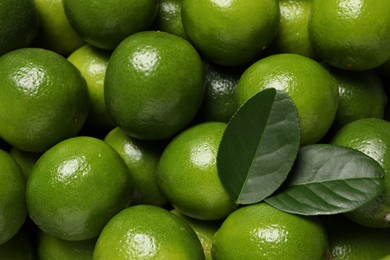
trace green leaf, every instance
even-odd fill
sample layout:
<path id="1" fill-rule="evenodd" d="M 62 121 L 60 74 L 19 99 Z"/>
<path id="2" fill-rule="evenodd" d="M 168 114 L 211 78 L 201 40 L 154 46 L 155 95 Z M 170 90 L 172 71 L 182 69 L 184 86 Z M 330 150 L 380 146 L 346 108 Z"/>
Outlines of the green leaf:
<path id="1" fill-rule="evenodd" d="M 357 150 L 329 144 L 315 144 L 302 147 L 300 150 L 295 164 L 286 182 L 286 186 L 279 192 L 267 198 L 265 201 L 276 208 L 287 212 L 304 215 L 322 215 L 342 213 L 350 211 L 359 207 L 373 199 L 383 191 L 383 181 L 384 171 L 380 164 L 370 157 Z"/>
<path id="2" fill-rule="evenodd" d="M 220 180 L 231 198 L 238 204 L 249 204 L 259 202 L 277 190 L 285 180 L 294 163 L 299 149 L 300 141 L 300 133 L 298 116 L 294 103 L 286 93 L 270 88 L 257 93 L 241 106 L 228 123 L 220 144 L 217 157 L 217 165 Z"/>

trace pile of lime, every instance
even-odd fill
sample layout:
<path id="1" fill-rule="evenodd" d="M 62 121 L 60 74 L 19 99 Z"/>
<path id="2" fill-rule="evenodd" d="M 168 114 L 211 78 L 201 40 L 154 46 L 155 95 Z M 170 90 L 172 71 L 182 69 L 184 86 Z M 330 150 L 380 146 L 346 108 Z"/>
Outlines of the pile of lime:
<path id="1" fill-rule="evenodd" d="M 116 260 L 127 259 L 279 259 L 390 259 L 390 115 L 388 101 L 390 78 L 390 0 L 18 0 L 0 0 L 0 259 L 72 259 Z"/>

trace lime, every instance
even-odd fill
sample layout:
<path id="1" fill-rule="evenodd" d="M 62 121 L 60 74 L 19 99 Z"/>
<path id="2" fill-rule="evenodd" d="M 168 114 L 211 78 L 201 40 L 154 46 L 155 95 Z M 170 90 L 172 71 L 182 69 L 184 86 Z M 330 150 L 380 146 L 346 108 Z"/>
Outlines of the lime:
<path id="1" fill-rule="evenodd" d="M 338 105 L 338 87 L 337 82 L 331 74 L 317 62 L 307 57 L 296 54 L 275 54 L 262 59 L 250 66 L 242 75 L 238 83 L 236 95 L 239 105 L 241 105 L 252 96 L 258 92 L 266 88 L 274 88 L 286 92 L 290 97 L 296 106 L 300 122 L 301 138 L 301 144 L 317 143 L 327 132 L 331 126 L 335 117 Z"/>
<path id="2" fill-rule="evenodd" d="M 96 241 L 96 239 L 91 239 L 79 241 L 69 241 L 60 239 L 52 236 L 41 231 L 39 235 L 38 246 L 38 255 L 40 260 L 52 260 L 56 259 L 67 260 L 88 260 L 92 259 L 94 249 Z"/>
<path id="3" fill-rule="evenodd" d="M 152 259 L 189 260 L 204 259 L 204 255 L 202 246 L 196 234 L 184 220 L 170 212 L 160 207 L 149 205 L 137 205 L 123 210 L 111 219 L 105 227 L 99 237 L 96 245 L 93 257 L 94 260 L 141 259 Z"/>
<path id="4" fill-rule="evenodd" d="M 127 135 L 119 128 L 115 128 L 105 137 L 104 141 L 116 150 L 118 153 L 124 160 L 129 170 L 129 172 L 133 181 L 133 193 L 131 201 L 133 205 L 138 204 L 148 204 L 160 206 L 164 206 L 167 202 L 166 198 L 163 196 L 157 183 L 157 166 L 164 147 L 161 143 L 153 142 L 149 142 L 138 140 Z"/>
<path id="5" fill-rule="evenodd" d="M 386 104 L 387 102 L 387 96 L 384 90 L 382 82 L 377 73 L 373 70 L 359 71 L 361 72 L 352 71 L 348 71 L 330 67 L 328 69 L 338 82 L 339 94 L 339 104 L 333 124 L 333 129 L 337 129 L 350 122 L 363 118 L 383 118 Z"/>
<path id="6" fill-rule="evenodd" d="M 193 46 L 187 41 L 177 36 L 163 32 L 145 31 L 133 35 L 127 38 L 116 48 L 111 57 L 107 68 L 104 91 L 107 108 L 114 122 L 128 134 L 133 137 L 150 140 L 165 139 L 172 137 L 187 126 L 195 116 L 201 104 L 204 92 L 204 75 L 202 61 Z"/>
<path id="7" fill-rule="evenodd" d="M 36 162 L 42 154 L 42 153 L 27 152 L 25 151 L 20 150 L 12 146 L 9 152 L 12 157 L 17 163 L 19 166 L 21 171 L 26 179 L 27 179 L 30 174 L 32 169 Z"/>
<path id="8" fill-rule="evenodd" d="M 39 22 L 38 15 L 35 8 L 34 0 L 1 0 L 0 5 L 0 56 L 10 51 L 29 46 L 36 36 L 39 26 Z"/>
<path id="9" fill-rule="evenodd" d="M 221 1 L 211 0 L 183 0 L 182 7 L 182 21 L 186 34 L 197 49 L 209 60 L 223 66 L 234 66 L 243 65 L 253 61 L 270 45 L 277 32 L 279 24 L 279 6 L 276 0 L 248 0 L 244 1 L 238 0 Z"/>
<path id="10" fill-rule="evenodd" d="M 73 52 L 68 58 L 71 63 L 76 66 L 84 77 L 86 81 L 88 88 L 90 100 L 90 110 L 85 124 L 87 127 L 102 131 L 108 131 L 115 127 L 115 125 L 112 120 L 107 111 L 104 99 L 104 81 L 108 63 L 111 53 L 97 48 L 90 45 L 85 45 Z"/>
<path id="11" fill-rule="evenodd" d="M 294 1 L 288 0 L 279 0 L 280 14 L 280 23 L 278 32 L 269 49 L 274 53 L 293 53 L 309 57 L 314 59 L 318 57 L 313 50 L 309 37 L 308 28 L 308 23 L 311 11 L 312 0 L 298 0 Z"/>
<path id="12" fill-rule="evenodd" d="M 385 173 L 384 180 L 384 191 L 378 197 L 359 208 L 351 212 L 346 213 L 346 216 L 352 220 L 362 225 L 370 227 L 385 228 L 390 227 L 390 122 L 381 119 L 373 118 L 366 118 L 364 119 L 360 119 L 347 124 L 337 131 L 330 143 L 351 148 L 356 149 L 375 159 L 383 168 Z"/>
<path id="13" fill-rule="evenodd" d="M 269 260 L 273 259 L 277 260 L 282 259 L 306 259 L 310 260 L 319 259 L 324 259 L 328 244 L 326 232 L 321 223 L 315 217 L 307 217 L 286 213 L 276 209 L 264 203 L 259 203 L 241 207 L 236 210 L 226 218 L 219 229 L 215 234 L 212 246 L 212 255 L 215 260 L 221 259 L 226 260 L 232 259 L 236 260 L 243 259 L 265 259 Z"/>
<path id="14" fill-rule="evenodd" d="M 101 140 L 91 137 L 79 136 L 62 141 L 45 152 L 36 163 L 28 179 L 26 193 L 28 210 L 31 218 L 42 231 L 52 236 L 66 240 L 84 240 L 97 237 L 107 222 L 118 212 L 128 206 L 131 192 L 130 181 L 128 170 L 123 160 L 111 147 Z"/>
<path id="15" fill-rule="evenodd" d="M 0 99 L 0 135 L 4 140 L 20 150 L 35 152 L 42 152 L 62 140 L 76 135 L 83 125 L 87 116 L 89 105 L 88 91 L 85 80 L 77 69 L 62 56 L 52 51 L 38 48 L 25 48 L 10 52 L 0 57 L 0 86 L 1 90 Z"/>
<path id="16" fill-rule="evenodd" d="M 0 164 L 1 168 L 0 175 L 1 182 L 0 183 L 0 245 L 2 245 L 13 237 L 20 229 L 26 220 L 27 212 L 25 197 L 25 181 L 20 169 L 14 159 L 6 152 L 0 149 Z"/>
<path id="17" fill-rule="evenodd" d="M 356 1 L 346 0 L 329 0 L 325 1 L 321 0 L 313 0 L 311 15 L 309 22 L 309 35 L 313 48 L 323 60 L 331 65 L 342 69 L 355 70 L 361 71 L 375 68 L 379 66 L 390 59 L 390 11 L 390 1 L 386 0 L 360 0 Z"/>
<path id="18" fill-rule="evenodd" d="M 156 25 L 157 29 L 162 31 L 176 35 L 185 39 L 188 38 L 184 30 L 181 15 L 182 4 L 182 0 L 160 0 L 157 14 L 156 19 Z"/>
<path id="19" fill-rule="evenodd" d="M 158 0 L 118 0 L 114 1 L 108 0 L 63 0 L 64 7 L 66 15 L 71 25 L 82 38 L 91 45 L 104 49 L 115 49 L 118 44 L 126 37 L 134 33 L 148 29 L 153 22 L 156 16 L 158 7 Z"/>
<path id="20" fill-rule="evenodd" d="M 192 126 L 182 132 L 169 142 L 162 155 L 159 163 L 157 179 L 162 192 L 173 206 L 182 213 L 193 218 L 204 220 L 216 220 L 224 218 L 232 211 L 234 202 L 230 198 L 219 179 L 216 162 L 218 149 L 226 124 L 221 122 L 207 122 Z"/>
<path id="21" fill-rule="evenodd" d="M 81 37 L 77 34 L 71 26 L 65 14 L 62 0 L 34 0 L 39 17 L 40 23 L 39 29 L 35 44 L 36 46 L 54 51 L 62 55 L 67 56 L 80 47 L 85 44 Z"/>
<path id="22" fill-rule="evenodd" d="M 238 108 L 235 95 L 238 81 L 242 73 L 241 69 L 224 67 L 213 64 L 209 62 L 205 61 L 205 82 L 206 90 L 198 116 L 201 121 L 211 121 L 228 122 L 237 109 Z"/>
<path id="23" fill-rule="evenodd" d="M 326 221 L 325 228 L 328 235 L 329 243 L 329 248 L 330 254 L 329 259 L 346 259 L 350 260 L 373 259 L 378 259 L 385 256 L 390 253 L 390 249 L 389 245 L 390 241 L 390 232 L 386 229 L 380 229 L 370 228 L 359 225 L 339 216 L 332 216 L 331 219 Z"/>

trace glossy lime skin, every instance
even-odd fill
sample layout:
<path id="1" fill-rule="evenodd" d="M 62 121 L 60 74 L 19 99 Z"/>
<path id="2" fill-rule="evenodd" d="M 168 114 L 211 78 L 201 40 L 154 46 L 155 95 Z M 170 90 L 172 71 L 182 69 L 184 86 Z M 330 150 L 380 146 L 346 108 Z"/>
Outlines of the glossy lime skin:
<path id="1" fill-rule="evenodd" d="M 147 204 L 161 206 L 163 206 L 168 202 L 161 192 L 157 182 L 157 166 L 161 156 L 164 146 L 158 142 L 149 142 L 138 140 L 127 135 L 124 131 L 117 127 L 110 131 L 104 139 L 105 142 L 115 149 L 125 162 L 129 170 L 133 184 L 132 205 L 141 204 Z"/>
<path id="2" fill-rule="evenodd" d="M 66 16 L 72 26 L 82 37 L 88 43 L 99 48 L 112 50 L 126 37 L 134 33 L 148 29 L 156 17 L 158 6 L 158 0 L 118 0 L 114 1 L 108 0 L 64 0 L 63 2 Z"/>
<path id="3" fill-rule="evenodd" d="M 93 257 L 94 260 L 137 259 L 156 259 L 191 260 L 204 259 L 204 255 L 202 246 L 196 234 L 184 220 L 165 209 L 156 206 L 146 205 L 139 205 L 130 207 L 122 211 L 112 218 L 103 230 L 97 241 Z"/>
<path id="4" fill-rule="evenodd" d="M 264 203 L 259 203 L 240 208 L 231 213 L 224 221 L 214 237 L 212 251 L 213 259 L 217 260 L 221 259 L 225 260 L 266 259 L 272 260 L 287 259 L 305 259 L 310 260 L 319 259 L 324 259 L 328 243 L 326 233 L 322 225 L 316 219 L 287 213 L 278 210 Z"/>
<path id="5" fill-rule="evenodd" d="M 182 4 L 182 0 L 160 0 L 159 7 L 156 19 L 156 25 L 159 30 L 179 36 L 185 39 L 188 39 L 183 26 L 181 15 Z"/>
<path id="6" fill-rule="evenodd" d="M 99 49 L 91 45 L 87 44 L 74 51 L 67 59 L 74 65 L 76 66 L 84 77 L 86 81 L 88 89 L 90 101 L 90 109 L 85 124 L 91 129 L 104 131 L 108 131 L 115 127 L 115 125 L 112 120 L 107 111 L 104 99 L 104 81 L 107 67 L 111 52 Z"/>
<path id="7" fill-rule="evenodd" d="M 200 106 L 204 93 L 204 77 L 203 66 L 200 56 L 189 42 L 177 36 L 163 32 L 145 31 L 133 35 L 127 38 L 116 48 L 111 57 L 107 68 L 104 91 L 107 109 L 116 124 L 132 137 L 149 140 L 166 139 L 172 137 L 187 126 L 195 116 Z"/>
<path id="8" fill-rule="evenodd" d="M 315 50 L 322 59 L 333 66 L 343 69 L 362 71 L 375 68 L 387 61 L 390 57 L 390 11 L 390 2 L 386 0 L 369 0 L 355 1 L 333 0 L 321 1 L 323 0 L 313 0 L 311 17 L 309 23 L 309 34 L 312 45 Z"/>
<path id="9" fill-rule="evenodd" d="M 385 173 L 384 180 L 384 192 L 375 199 L 354 211 L 345 214 L 346 216 L 352 220 L 364 226 L 379 228 L 386 228 L 390 227 L 390 122 L 376 118 L 365 118 L 347 124 L 338 131 L 336 132 L 331 141 L 332 144 L 343 146 L 356 149 L 373 158 L 383 167 Z"/>
<path id="10" fill-rule="evenodd" d="M 264 58 L 253 64 L 244 72 L 239 81 L 237 87 L 236 96 L 238 104 L 241 105 L 252 96 L 258 92 L 266 88 L 274 88 L 286 92 L 290 97 L 296 106 L 300 123 L 301 137 L 301 144 L 317 143 L 327 132 L 331 126 L 335 117 L 338 105 L 338 87 L 337 82 L 332 75 L 317 62 L 307 57 L 296 54 L 276 54 Z"/>
<path id="11" fill-rule="evenodd" d="M 275 36 L 279 25 L 279 6 L 277 2 L 273 0 L 248 0 L 244 1 L 236 0 L 223 1 L 207 0 L 183 0 L 182 7 L 182 22 L 187 35 L 191 41 L 207 59 L 223 66 L 237 66 L 247 64 L 257 58 L 268 47 Z"/>
<path id="12" fill-rule="evenodd" d="M 129 205 L 131 190 L 131 183 L 127 167 L 121 158 L 109 145 L 97 138 L 79 136 L 62 141 L 44 153 L 35 165 L 27 182 L 26 196 L 28 209 L 31 218 L 41 230 L 53 236 L 67 240 L 84 240 L 97 237 L 107 222 L 118 212 Z"/>
<path id="13" fill-rule="evenodd" d="M 62 140 L 76 135 L 83 125 L 86 119 L 89 107 L 89 100 L 86 82 L 78 70 L 62 56 L 54 52 L 38 48 L 23 48 L 8 53 L 0 57 L 0 119 L 2 123 L 0 127 L 0 136 L 11 145 L 21 150 L 35 152 L 42 152 Z"/>
<path id="14" fill-rule="evenodd" d="M 312 0 L 297 0 L 293 1 L 289 0 L 279 0 L 280 14 L 280 23 L 278 32 L 270 47 L 271 51 L 274 53 L 293 53 L 309 57 L 314 59 L 318 58 L 312 47 L 309 37 L 308 28 L 308 23 L 311 11 Z"/>
<path id="15" fill-rule="evenodd" d="M 343 70 L 329 67 L 328 69 L 338 82 L 339 94 L 339 103 L 335 119 L 332 128 L 337 129 L 350 122 L 363 118 L 383 118 L 386 104 L 388 99 L 381 80 L 377 73 L 373 70 L 359 71 L 360 72 Z"/>
<path id="16" fill-rule="evenodd" d="M 82 38 L 78 35 L 70 24 L 65 14 L 63 4 L 63 0 L 34 0 L 39 17 L 39 29 L 38 34 L 34 42 L 34 46 L 40 47 L 54 51 L 66 57 L 77 49 L 86 44 Z"/>
<path id="17" fill-rule="evenodd" d="M 158 181 L 162 192 L 173 206 L 182 213 L 193 218 L 204 220 L 217 220 L 226 217 L 233 209 L 232 207 L 234 203 L 230 198 L 219 179 L 216 160 L 219 145 L 224 131 L 226 127 L 226 123 L 218 122 L 206 122 L 191 127 L 182 132 L 173 139 L 165 149 L 161 157 L 158 169 Z"/>
<path id="18" fill-rule="evenodd" d="M 52 236 L 41 231 L 37 244 L 38 244 L 38 256 L 40 260 L 64 259 L 87 260 L 93 259 L 92 257 L 96 241 L 96 239 L 91 239 L 79 241 L 69 241 L 60 239 Z"/>
<path id="19" fill-rule="evenodd" d="M 0 163 L 1 167 L 0 176 L 1 181 L 0 186 L 0 245 L 11 239 L 21 228 L 27 216 L 27 211 L 25 199 L 25 181 L 24 177 L 15 161 L 7 152 L 0 150 Z"/>
<path id="20" fill-rule="evenodd" d="M 37 13 L 35 9 L 34 0 L 1 0 L 0 17 L 0 56 L 10 51 L 20 48 L 27 47 L 34 39 L 38 31 L 39 25 L 39 21 Z"/>
<path id="21" fill-rule="evenodd" d="M 340 219 L 334 218 L 326 221 L 325 228 L 328 235 L 329 245 L 329 252 L 330 254 L 329 259 L 349 259 L 353 260 L 368 259 L 380 259 L 390 253 L 390 247 L 388 246 L 390 242 L 390 234 L 387 229 L 382 229 L 370 228 L 354 223 L 346 218 L 340 216 Z"/>
<path id="22" fill-rule="evenodd" d="M 205 61 L 205 84 L 206 88 L 205 93 L 199 113 L 200 120 L 205 121 L 212 121 L 225 122 L 227 123 L 238 108 L 235 95 L 238 81 L 242 73 L 241 69 L 222 67 Z"/>

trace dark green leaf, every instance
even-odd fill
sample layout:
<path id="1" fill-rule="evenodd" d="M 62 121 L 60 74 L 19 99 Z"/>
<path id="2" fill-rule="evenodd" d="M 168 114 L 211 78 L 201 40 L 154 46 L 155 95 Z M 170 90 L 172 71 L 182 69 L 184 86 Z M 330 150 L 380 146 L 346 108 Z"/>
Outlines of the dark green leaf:
<path id="1" fill-rule="evenodd" d="M 249 204 L 259 202 L 277 190 L 285 180 L 294 163 L 299 149 L 300 141 L 300 133 L 298 115 L 294 104 L 286 93 L 270 88 L 259 92 L 242 105 L 231 119 L 228 124 L 220 144 L 217 161 L 219 176 L 223 185 L 233 200 L 238 204 Z"/>
<path id="2" fill-rule="evenodd" d="M 380 194 L 383 189 L 383 180 L 384 172 L 380 164 L 370 157 L 357 150 L 329 144 L 315 144 L 302 147 L 300 150 L 295 164 L 291 172 L 284 188 L 279 192 L 267 198 L 265 201 L 271 205 L 279 209 L 287 212 L 305 215 L 317 215 L 334 214 L 346 212 L 353 210 L 368 202 Z"/>

